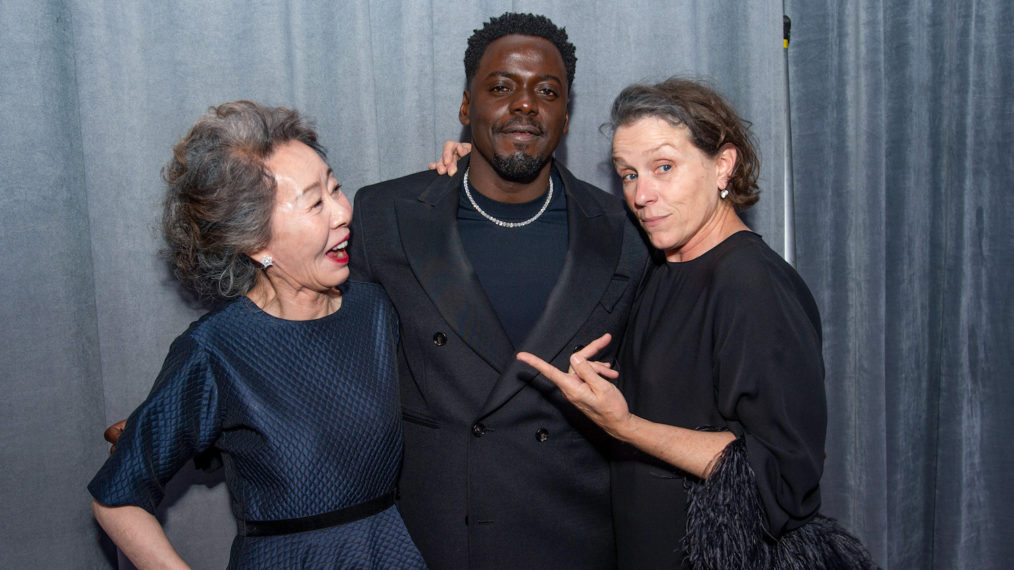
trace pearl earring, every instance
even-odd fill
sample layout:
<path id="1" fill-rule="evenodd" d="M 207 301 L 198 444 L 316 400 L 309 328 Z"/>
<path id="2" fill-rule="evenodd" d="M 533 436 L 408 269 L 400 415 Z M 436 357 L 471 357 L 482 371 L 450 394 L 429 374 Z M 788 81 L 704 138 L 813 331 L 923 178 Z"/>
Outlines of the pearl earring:
<path id="1" fill-rule="evenodd" d="M 720 192 L 720 198 L 722 199 L 726 199 L 729 193 L 729 191 L 726 187 L 726 189 L 722 189 Z"/>

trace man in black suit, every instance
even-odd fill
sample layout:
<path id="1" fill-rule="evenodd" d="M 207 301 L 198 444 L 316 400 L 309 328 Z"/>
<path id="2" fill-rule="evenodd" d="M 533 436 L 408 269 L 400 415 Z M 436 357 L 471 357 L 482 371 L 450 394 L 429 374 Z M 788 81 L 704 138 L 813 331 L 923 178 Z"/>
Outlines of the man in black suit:
<path id="1" fill-rule="evenodd" d="M 576 59 L 565 32 L 544 17 L 509 13 L 488 22 L 469 39 L 465 60 L 467 85 L 458 114 L 463 125 L 469 126 L 474 149 L 451 178 L 429 171 L 363 188 L 356 194 L 351 247 L 352 278 L 382 283 L 402 320 L 399 359 L 405 440 L 399 506 L 412 535 L 431 568 L 609 568 L 615 565 L 609 489 L 608 437 L 561 397 L 555 387 L 514 358 L 523 349 L 566 369 L 570 353 L 606 332 L 620 339 L 648 251 L 620 200 L 576 178 L 551 156 L 567 128 L 569 96 Z M 596 358 L 612 361 L 615 344 Z"/>

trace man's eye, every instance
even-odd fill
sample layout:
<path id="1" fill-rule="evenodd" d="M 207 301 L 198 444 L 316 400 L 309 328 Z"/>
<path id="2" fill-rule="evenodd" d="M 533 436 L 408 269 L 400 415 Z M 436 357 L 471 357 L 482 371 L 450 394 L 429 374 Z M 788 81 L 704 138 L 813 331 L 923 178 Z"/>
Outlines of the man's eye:
<path id="1" fill-rule="evenodd" d="M 635 173 L 628 173 L 624 174 L 620 175 L 622 181 L 626 182 L 628 181 L 632 181 L 637 178 L 637 174 Z"/>

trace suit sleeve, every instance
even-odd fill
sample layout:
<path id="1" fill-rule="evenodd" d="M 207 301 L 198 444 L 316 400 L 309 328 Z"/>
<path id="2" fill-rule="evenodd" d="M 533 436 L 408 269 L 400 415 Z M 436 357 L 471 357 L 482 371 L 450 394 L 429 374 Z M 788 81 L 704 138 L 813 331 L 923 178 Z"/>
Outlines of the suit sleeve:
<path id="1" fill-rule="evenodd" d="M 375 282 L 367 254 L 367 249 L 365 243 L 368 238 L 367 234 L 364 230 L 366 219 L 369 215 L 369 205 L 366 205 L 369 188 L 359 189 L 354 198 L 353 217 L 351 227 L 352 236 L 349 249 L 350 280 L 358 281 Z"/>
<path id="2" fill-rule="evenodd" d="M 149 396 L 131 415 L 113 453 L 88 485 L 89 491 L 97 501 L 107 506 L 135 505 L 153 513 L 164 497 L 165 485 L 188 460 L 211 447 L 221 432 L 221 423 L 218 417 L 218 391 L 206 353 L 190 336 L 184 335 L 175 340 Z"/>

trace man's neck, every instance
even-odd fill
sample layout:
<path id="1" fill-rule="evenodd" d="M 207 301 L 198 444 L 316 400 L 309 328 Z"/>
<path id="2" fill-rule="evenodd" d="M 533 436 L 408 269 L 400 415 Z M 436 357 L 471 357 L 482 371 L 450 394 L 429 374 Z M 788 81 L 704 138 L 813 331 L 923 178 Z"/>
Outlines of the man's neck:
<path id="1" fill-rule="evenodd" d="M 522 203 L 532 201 L 543 195 L 548 189 L 552 164 L 552 160 L 546 163 L 534 180 L 527 183 L 513 182 L 502 178 L 488 162 L 474 152 L 469 165 L 468 177 L 471 189 L 490 199 L 507 203 Z"/>

